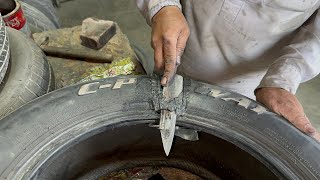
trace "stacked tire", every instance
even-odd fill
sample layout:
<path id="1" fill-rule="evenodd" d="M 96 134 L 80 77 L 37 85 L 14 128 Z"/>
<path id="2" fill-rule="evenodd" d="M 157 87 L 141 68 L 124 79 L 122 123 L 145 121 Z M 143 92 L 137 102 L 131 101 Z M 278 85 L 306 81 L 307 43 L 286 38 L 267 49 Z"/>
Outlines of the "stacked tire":
<path id="1" fill-rule="evenodd" d="M 53 72 L 48 62 L 46 57 L 39 47 L 33 42 L 33 40 L 21 32 L 5 26 L 3 21 L 1 18 L 0 25 L 0 44 L 1 48 L 0 55 L 0 105 L 0 119 L 9 114 L 18 108 L 34 99 L 43 95 L 55 89 L 55 82 Z M 55 11 L 51 1 L 45 2 L 42 0 L 25 0 L 24 2 L 20 2 L 29 27 L 32 33 L 45 31 L 59 28 L 59 23 Z"/>
<path id="2" fill-rule="evenodd" d="M 10 53 L 9 42 L 7 34 L 6 27 L 1 17 L 0 19 L 0 44 L 1 48 L 0 53 L 0 82 L 2 81 L 4 77 L 7 70 L 7 69 L 9 62 L 9 55 Z"/>
<path id="3" fill-rule="evenodd" d="M 16 30 L 9 28 L 7 28 L 10 41 L 11 54 L 10 59 L 10 64 L 7 72 L 3 82 L 0 86 L 1 91 L 0 96 L 1 103 L 0 104 L 0 118 L 1 118 L 23 105 L 30 101 L 47 93 L 50 91 L 54 90 L 55 86 L 54 78 L 52 70 L 45 56 L 41 50 L 32 40 L 27 38 L 24 34 Z"/>
<path id="4" fill-rule="evenodd" d="M 22 0 L 24 1 L 20 1 L 25 16 L 27 20 L 28 25 L 32 33 L 45 31 L 59 28 L 60 26 L 56 12 L 54 7 L 51 1 L 49 0 Z"/>

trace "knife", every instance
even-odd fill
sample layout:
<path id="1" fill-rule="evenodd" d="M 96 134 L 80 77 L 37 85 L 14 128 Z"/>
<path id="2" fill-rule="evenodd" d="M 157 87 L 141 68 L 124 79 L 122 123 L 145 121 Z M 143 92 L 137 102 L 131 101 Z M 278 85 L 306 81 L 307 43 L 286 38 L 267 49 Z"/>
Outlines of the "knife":
<path id="1" fill-rule="evenodd" d="M 166 109 L 162 109 L 164 110 L 161 110 L 161 114 L 159 126 L 160 131 L 164 150 L 167 156 L 169 155 L 172 145 L 175 133 L 176 125 L 176 121 L 177 115 L 175 110 L 171 111 Z M 183 77 L 179 75 L 175 75 L 171 81 L 167 86 L 163 88 L 163 94 L 164 100 L 165 102 L 169 102 L 173 100 L 178 97 L 182 93 L 183 87 Z"/>

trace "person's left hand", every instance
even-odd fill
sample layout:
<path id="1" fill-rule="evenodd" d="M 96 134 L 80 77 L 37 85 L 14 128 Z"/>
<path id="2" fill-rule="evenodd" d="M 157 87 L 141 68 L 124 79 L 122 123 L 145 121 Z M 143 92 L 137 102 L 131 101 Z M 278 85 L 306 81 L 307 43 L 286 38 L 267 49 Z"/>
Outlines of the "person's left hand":
<path id="1" fill-rule="evenodd" d="M 286 90 L 279 88 L 260 88 L 255 91 L 257 101 L 263 104 L 276 113 L 284 117 L 296 127 L 308 135 L 314 138 L 318 141 L 320 142 L 320 135 L 316 130 L 311 124 L 309 120 L 306 116 L 305 114 L 302 106 L 298 100 L 293 94 Z"/>

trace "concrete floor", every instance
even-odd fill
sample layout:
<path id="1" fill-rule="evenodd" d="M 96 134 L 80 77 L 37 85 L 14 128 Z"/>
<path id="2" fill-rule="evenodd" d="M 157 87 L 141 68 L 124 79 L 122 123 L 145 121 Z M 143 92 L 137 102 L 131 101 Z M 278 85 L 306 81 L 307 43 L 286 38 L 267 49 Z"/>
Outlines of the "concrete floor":
<path id="1" fill-rule="evenodd" d="M 96 17 L 98 18 L 112 20 L 118 23 L 122 30 L 128 37 L 131 43 L 143 50 L 145 58 L 151 60 L 147 63 L 144 63 L 148 72 L 152 71 L 153 63 L 152 64 L 153 52 L 150 46 L 150 28 L 138 11 L 134 4 L 134 0 L 70 0 L 62 3 L 58 11 L 58 13 L 62 27 L 69 27 L 79 25 L 81 24 L 82 20 L 88 17 Z M 309 118 L 320 132 L 320 112 L 319 108 L 320 102 L 320 76 L 306 83 L 301 84 L 297 94 L 298 98 L 303 105 L 306 113 Z"/>

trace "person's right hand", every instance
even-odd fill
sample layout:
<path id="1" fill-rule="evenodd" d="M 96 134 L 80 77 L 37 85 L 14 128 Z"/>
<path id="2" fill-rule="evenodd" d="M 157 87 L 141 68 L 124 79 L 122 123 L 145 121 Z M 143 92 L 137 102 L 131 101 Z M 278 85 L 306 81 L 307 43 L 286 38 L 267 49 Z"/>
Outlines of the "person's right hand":
<path id="1" fill-rule="evenodd" d="M 188 25 L 184 16 L 178 7 L 174 6 L 168 6 L 161 9 L 152 19 L 152 48 L 154 49 L 155 65 L 156 70 L 160 71 L 164 71 L 161 83 L 164 87 L 168 84 L 176 72 L 176 68 L 180 63 L 180 58 L 184 51 L 190 33 Z"/>

